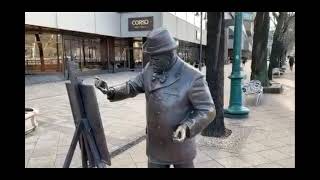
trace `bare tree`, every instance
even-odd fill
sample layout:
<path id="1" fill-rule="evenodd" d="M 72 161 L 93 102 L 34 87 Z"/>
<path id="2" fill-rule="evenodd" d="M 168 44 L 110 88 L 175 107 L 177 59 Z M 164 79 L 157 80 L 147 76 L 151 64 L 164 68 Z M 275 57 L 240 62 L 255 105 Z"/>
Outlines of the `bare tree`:
<path id="1" fill-rule="evenodd" d="M 40 35 L 39 34 L 35 34 L 36 39 L 39 50 L 40 61 L 41 65 L 41 72 L 45 71 L 44 57 L 42 43 L 40 37 Z"/>
<path id="2" fill-rule="evenodd" d="M 230 136 L 231 130 L 225 128 L 224 121 L 224 60 L 225 48 L 224 43 L 225 33 L 224 12 L 208 12 L 207 15 L 208 20 L 207 23 L 207 36 L 206 59 L 206 78 L 213 100 L 215 104 L 217 114 L 213 122 L 211 123 L 202 131 L 201 135 L 205 136 L 214 137 Z"/>
<path id="3" fill-rule="evenodd" d="M 269 12 L 257 12 L 254 23 L 254 30 L 253 43 L 252 54 L 251 75 L 251 80 L 259 80 L 262 84 L 262 86 L 266 87 L 270 86 L 269 79 L 268 80 L 267 62 L 267 58 L 268 48 L 267 50 L 268 39 L 270 24 L 270 19 Z"/>
<path id="4" fill-rule="evenodd" d="M 279 12 L 279 16 L 277 13 L 272 13 L 275 18 L 277 22 L 276 29 L 273 38 L 272 48 L 270 57 L 270 61 L 268 71 L 268 76 L 269 80 L 272 80 L 272 72 L 273 68 L 279 67 L 281 61 L 282 59 L 282 62 L 285 57 L 288 47 L 289 43 L 285 43 L 290 41 L 287 41 L 289 33 L 288 32 L 292 23 L 294 23 L 295 19 L 295 13 L 291 12 Z"/>

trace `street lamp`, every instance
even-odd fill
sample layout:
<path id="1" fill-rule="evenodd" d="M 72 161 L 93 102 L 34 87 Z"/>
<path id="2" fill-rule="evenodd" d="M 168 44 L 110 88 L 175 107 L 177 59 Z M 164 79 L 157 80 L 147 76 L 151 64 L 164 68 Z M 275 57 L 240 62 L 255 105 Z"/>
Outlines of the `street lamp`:
<path id="1" fill-rule="evenodd" d="M 241 73 L 240 66 L 241 49 L 242 31 L 242 13 L 240 12 L 236 12 L 235 15 L 234 39 L 233 46 L 233 55 L 232 72 L 230 76 L 228 77 L 232 80 L 231 81 L 230 100 L 228 109 L 225 109 L 224 113 L 225 117 L 232 118 L 244 118 L 248 117 L 249 111 L 250 110 L 246 107 L 242 106 L 242 89 L 241 84 L 244 74 Z"/>

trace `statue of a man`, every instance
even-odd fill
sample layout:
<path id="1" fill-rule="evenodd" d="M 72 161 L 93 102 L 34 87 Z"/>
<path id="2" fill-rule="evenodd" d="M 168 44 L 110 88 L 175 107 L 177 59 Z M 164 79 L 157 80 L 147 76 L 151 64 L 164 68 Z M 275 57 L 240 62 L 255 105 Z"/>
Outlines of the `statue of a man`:
<path id="1" fill-rule="evenodd" d="M 144 45 L 144 52 L 150 57 L 150 61 L 140 73 L 134 78 L 120 85 L 108 88 L 106 82 L 98 78 L 95 81 L 95 86 L 105 94 L 110 101 L 119 101 L 130 97 L 134 97 L 140 93 L 145 93 L 146 100 L 147 126 L 146 131 L 147 135 L 146 142 L 146 153 L 148 157 L 148 168 L 169 168 L 171 164 L 176 168 L 194 168 L 193 161 L 196 155 L 196 145 L 194 137 L 204 129 L 216 116 L 215 106 L 203 74 L 193 67 L 185 62 L 177 56 L 176 51 L 177 45 L 175 41 L 166 29 L 162 28 L 158 28 L 150 32 Z"/>

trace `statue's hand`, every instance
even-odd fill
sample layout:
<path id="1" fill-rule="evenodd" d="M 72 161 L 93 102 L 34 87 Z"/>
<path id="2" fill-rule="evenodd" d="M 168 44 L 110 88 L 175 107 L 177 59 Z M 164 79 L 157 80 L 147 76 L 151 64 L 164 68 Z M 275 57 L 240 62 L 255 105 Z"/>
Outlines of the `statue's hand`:
<path id="1" fill-rule="evenodd" d="M 186 137 L 187 125 L 183 124 L 179 126 L 178 127 L 174 133 L 173 136 L 173 141 L 176 142 L 182 142 L 184 141 Z"/>
<path id="2" fill-rule="evenodd" d="M 108 90 L 108 86 L 106 82 L 98 77 L 95 77 L 95 82 L 94 80 L 95 87 L 99 89 L 99 90 L 104 89 Z"/>
<path id="3" fill-rule="evenodd" d="M 95 77 L 95 79 L 94 83 L 96 88 L 100 90 L 100 91 L 108 96 L 108 99 L 112 98 L 112 97 L 114 94 L 113 88 L 111 88 L 113 87 L 109 88 L 106 82 L 98 77 Z"/>

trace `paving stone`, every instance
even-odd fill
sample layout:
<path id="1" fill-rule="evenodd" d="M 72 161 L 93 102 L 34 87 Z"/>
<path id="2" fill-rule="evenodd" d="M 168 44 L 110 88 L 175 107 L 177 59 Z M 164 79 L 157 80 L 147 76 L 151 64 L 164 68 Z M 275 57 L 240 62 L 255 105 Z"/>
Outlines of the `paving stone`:
<path id="1" fill-rule="evenodd" d="M 223 166 L 216 161 L 214 160 L 208 160 L 210 161 L 198 162 L 200 163 L 195 163 L 195 168 L 224 168 L 224 166 Z"/>
<path id="2" fill-rule="evenodd" d="M 217 162 L 227 168 L 245 168 L 250 166 L 251 164 L 248 163 L 237 157 L 225 157 L 227 158 L 223 158 L 215 159 Z"/>
<path id="3" fill-rule="evenodd" d="M 273 149 L 276 150 L 280 152 L 291 156 L 295 156 L 295 147 L 292 145 L 288 145 L 283 147 Z"/>
<path id="4" fill-rule="evenodd" d="M 277 161 L 275 162 L 285 168 L 295 168 L 295 159 L 293 158 L 287 158 L 289 159 L 285 159 Z"/>
<path id="5" fill-rule="evenodd" d="M 250 153 L 252 154 L 241 155 L 237 157 L 244 161 L 254 166 L 261 164 L 267 163 L 271 163 L 271 161 L 267 159 L 262 156 L 257 154 L 258 153 Z"/>
<path id="6" fill-rule="evenodd" d="M 266 164 L 261 164 L 253 167 L 257 168 L 284 168 L 278 164 L 274 163 L 264 163 Z"/>
<path id="7" fill-rule="evenodd" d="M 269 150 L 258 152 L 258 154 L 271 161 L 276 161 L 289 158 L 290 156 L 288 155 L 272 149 L 270 150 Z"/>

